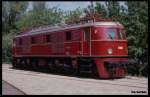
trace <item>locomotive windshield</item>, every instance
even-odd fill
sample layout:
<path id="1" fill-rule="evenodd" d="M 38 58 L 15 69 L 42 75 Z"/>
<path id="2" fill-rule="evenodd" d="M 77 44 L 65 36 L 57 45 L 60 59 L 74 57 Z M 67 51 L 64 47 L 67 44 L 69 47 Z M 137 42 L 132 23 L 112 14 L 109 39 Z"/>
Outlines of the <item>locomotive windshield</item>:
<path id="1" fill-rule="evenodd" d="M 118 31 L 115 29 L 107 29 L 107 38 L 109 39 L 113 39 L 111 40 L 115 39 L 115 33 Z"/>
<path id="2" fill-rule="evenodd" d="M 121 40 L 125 39 L 124 29 L 123 31 L 123 29 L 109 28 L 107 29 L 106 30 L 107 39 L 108 39 L 115 40 L 113 39 Z"/>

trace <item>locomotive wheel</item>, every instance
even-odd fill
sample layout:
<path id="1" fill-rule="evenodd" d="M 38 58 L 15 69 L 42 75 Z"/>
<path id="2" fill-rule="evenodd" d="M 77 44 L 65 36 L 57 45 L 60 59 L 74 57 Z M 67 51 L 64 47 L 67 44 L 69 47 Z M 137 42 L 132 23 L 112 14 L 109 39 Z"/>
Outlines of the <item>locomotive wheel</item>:
<path id="1" fill-rule="evenodd" d="M 22 61 L 22 59 L 20 59 L 18 66 L 21 70 L 23 68 L 22 64 L 23 66 Z"/>
<path id="2" fill-rule="evenodd" d="M 26 67 L 27 62 L 26 64 L 26 59 L 22 59 L 22 68 L 25 69 L 26 69 L 27 65 Z"/>
<path id="3" fill-rule="evenodd" d="M 33 59 L 30 59 L 30 63 L 28 64 L 28 68 L 29 70 L 33 70 L 34 68 L 34 64 L 35 64 Z"/>
<path id="4" fill-rule="evenodd" d="M 51 72 L 54 72 L 54 74 L 57 70 L 56 65 L 54 59 L 50 59 L 52 60 L 49 60 L 47 66 L 48 66 L 48 70 Z"/>
<path id="5" fill-rule="evenodd" d="M 15 64 L 16 68 L 19 68 L 19 59 L 16 58 L 16 66 Z"/>
<path id="6" fill-rule="evenodd" d="M 27 58 L 26 61 L 26 69 L 30 69 L 30 67 L 31 63 L 29 58 Z"/>
<path id="7" fill-rule="evenodd" d="M 78 75 L 78 63 L 77 59 L 73 59 L 72 62 L 72 74 L 70 74 L 74 76 Z"/>
<path id="8" fill-rule="evenodd" d="M 31 68 L 34 70 L 38 70 L 39 69 L 38 60 L 32 60 L 31 63 Z"/>
<path id="9" fill-rule="evenodd" d="M 74 76 L 78 76 L 79 74 L 79 72 L 77 68 L 73 68 L 71 72 L 71 75 Z"/>
<path id="10" fill-rule="evenodd" d="M 20 66 L 22 70 L 24 67 L 24 63 L 22 62 L 24 62 L 21 58 L 21 65 Z"/>
<path id="11" fill-rule="evenodd" d="M 20 69 L 24 69 L 25 67 L 25 63 L 24 59 L 19 59 L 19 63 L 18 66 Z"/>
<path id="12" fill-rule="evenodd" d="M 35 65 L 36 69 L 40 69 L 38 70 L 43 71 L 45 72 L 47 68 L 48 62 L 47 64 L 47 60 L 43 58 L 44 59 L 40 59 L 36 60 L 36 64 Z"/>
<path id="13" fill-rule="evenodd" d="M 17 68 L 16 59 L 13 58 L 12 63 L 13 68 Z"/>
<path id="14" fill-rule="evenodd" d="M 27 69 L 28 67 L 27 59 L 24 59 L 24 68 Z"/>
<path id="15" fill-rule="evenodd" d="M 50 72 L 52 72 L 52 67 L 53 69 L 52 62 L 48 62 L 48 67 L 47 67 Z"/>

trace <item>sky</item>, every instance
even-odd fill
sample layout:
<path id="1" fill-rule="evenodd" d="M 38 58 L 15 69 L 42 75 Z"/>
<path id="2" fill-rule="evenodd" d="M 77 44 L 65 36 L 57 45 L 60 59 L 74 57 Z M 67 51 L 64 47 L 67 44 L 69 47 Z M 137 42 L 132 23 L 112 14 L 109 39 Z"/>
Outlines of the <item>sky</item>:
<path id="1" fill-rule="evenodd" d="M 90 1 L 72 1 L 74 2 L 68 1 L 53 1 L 49 2 L 46 2 L 46 6 L 49 8 L 57 7 L 63 10 L 64 11 L 69 11 L 74 10 L 79 7 L 82 8 L 86 8 L 89 4 L 90 6 Z M 94 6 L 96 2 L 100 2 L 100 3 L 104 4 L 104 1 L 96 1 L 95 3 L 94 1 Z M 32 8 L 31 3 L 30 1 L 29 9 Z M 121 2 L 122 5 L 124 2 Z"/>
<path id="2" fill-rule="evenodd" d="M 79 2 L 69 2 L 65 1 L 67 2 L 48 2 L 47 5 L 48 9 L 50 6 L 50 8 L 56 6 L 61 9 L 65 11 L 73 10 L 79 7 L 81 8 L 85 8 L 91 3 L 89 2 L 84 2 L 86 1 L 82 2 L 81 1 Z"/>

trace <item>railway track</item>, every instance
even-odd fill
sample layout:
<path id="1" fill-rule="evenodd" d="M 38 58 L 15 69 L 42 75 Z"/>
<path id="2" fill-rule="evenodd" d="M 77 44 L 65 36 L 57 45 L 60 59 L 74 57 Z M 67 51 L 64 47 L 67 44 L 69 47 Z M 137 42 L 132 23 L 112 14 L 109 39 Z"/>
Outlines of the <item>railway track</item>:
<path id="1" fill-rule="evenodd" d="M 8 68 L 10 69 L 6 68 L 9 70 L 3 72 L 18 74 L 29 75 L 33 76 L 37 76 L 51 78 L 59 79 L 72 80 L 80 81 L 92 84 L 94 83 L 94 84 L 98 83 L 97 84 L 101 83 L 105 84 L 109 85 L 108 84 L 112 85 L 116 85 L 125 87 L 129 87 L 142 88 L 140 89 L 144 88 L 148 88 L 147 85 L 148 87 L 148 83 L 146 82 L 140 82 L 136 80 L 138 79 L 132 79 L 131 77 L 127 77 L 120 79 L 108 79 L 110 80 L 106 79 L 108 80 L 101 79 L 97 79 L 91 78 L 89 80 L 89 76 L 88 78 L 77 76 L 70 76 L 70 78 L 66 77 L 68 78 L 60 77 L 60 76 L 58 77 L 54 76 L 50 76 L 44 75 L 47 73 L 42 72 L 30 71 L 24 70 L 27 72 L 22 72 L 18 73 L 14 72 L 13 73 L 14 69 L 12 69 Z M 53 75 L 57 75 L 59 74 L 49 73 Z M 117 81 L 119 83 L 113 83 L 113 81 Z M 73 79 L 76 78 L 79 77 L 82 79 Z M 15 69 L 16 70 L 21 70 L 19 69 Z M 67 76 L 69 75 L 64 75 Z M 86 80 L 83 80 L 84 79 Z"/>

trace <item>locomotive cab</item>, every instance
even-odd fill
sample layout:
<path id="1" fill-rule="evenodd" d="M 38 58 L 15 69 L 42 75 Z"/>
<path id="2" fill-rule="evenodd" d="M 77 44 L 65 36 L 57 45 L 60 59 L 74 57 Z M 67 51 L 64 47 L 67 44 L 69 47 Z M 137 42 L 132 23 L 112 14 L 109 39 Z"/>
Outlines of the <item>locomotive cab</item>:
<path id="1" fill-rule="evenodd" d="M 97 56 L 97 59 L 96 57 L 95 62 L 97 66 L 98 72 L 100 77 L 104 78 L 108 78 L 123 77 L 125 76 L 126 64 L 128 64 L 128 58 L 127 60 L 128 55 L 127 42 L 125 34 L 125 32 L 124 28 L 121 24 L 113 22 L 109 22 L 105 25 L 99 26 L 95 26 L 93 30 L 93 32 L 91 36 L 92 55 Z"/>
<path id="2" fill-rule="evenodd" d="M 125 56 L 128 54 L 127 49 L 127 43 L 126 39 L 125 32 L 124 28 L 121 26 L 111 26 L 107 25 L 109 26 L 102 26 L 94 27 L 94 29 L 91 40 L 94 44 L 94 45 L 98 45 L 97 46 L 92 48 L 97 48 L 93 50 L 94 55 L 109 56 L 115 56 L 113 55 L 119 56 L 124 55 L 122 56 L 126 55 Z"/>

